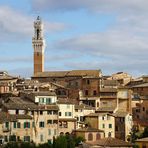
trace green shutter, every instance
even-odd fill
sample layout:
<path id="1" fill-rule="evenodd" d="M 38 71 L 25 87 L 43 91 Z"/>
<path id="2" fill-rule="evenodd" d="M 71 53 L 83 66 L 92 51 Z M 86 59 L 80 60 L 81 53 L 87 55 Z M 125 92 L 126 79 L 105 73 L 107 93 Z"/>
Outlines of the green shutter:
<path id="1" fill-rule="evenodd" d="M 26 122 L 24 122 L 24 128 L 26 128 Z"/>
<path id="2" fill-rule="evenodd" d="M 13 125 L 14 125 L 14 128 L 16 128 L 17 123 L 15 121 Z"/>
<path id="3" fill-rule="evenodd" d="M 6 128 L 9 128 L 9 122 L 6 122 L 5 125 Z"/>
<path id="4" fill-rule="evenodd" d="M 28 122 L 28 128 L 30 128 L 30 122 Z"/>

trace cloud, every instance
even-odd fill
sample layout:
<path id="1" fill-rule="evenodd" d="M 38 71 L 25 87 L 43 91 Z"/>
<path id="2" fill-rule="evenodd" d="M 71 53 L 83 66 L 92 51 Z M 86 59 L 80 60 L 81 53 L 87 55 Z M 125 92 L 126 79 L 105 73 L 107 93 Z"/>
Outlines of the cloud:
<path id="1" fill-rule="evenodd" d="M 137 12 L 138 11 L 147 11 L 147 7 L 148 1 L 144 0 L 123 0 L 125 1 L 113 0 L 77 0 L 72 1 L 66 0 L 32 0 L 32 6 L 34 10 L 45 10 L 52 11 L 57 10 L 61 11 L 66 10 L 64 11 L 69 10 L 86 9 L 92 10 L 100 12 L 109 11 L 125 11 L 126 8 L 127 12 L 131 12 L 131 9 L 133 12 L 133 10 Z"/>
<path id="2" fill-rule="evenodd" d="M 90 68 L 96 68 L 101 67 L 104 71 L 109 72 L 117 70 L 121 71 L 124 70 L 130 71 L 132 73 L 134 72 L 139 74 L 148 72 L 146 66 L 148 63 L 147 59 L 148 51 L 148 41 L 147 43 L 148 38 L 147 33 L 148 35 L 148 8 L 147 10 L 148 0 L 126 0 L 122 1 L 116 0 L 92 0 L 94 1 L 86 0 L 77 0 L 73 1 L 65 0 L 32 0 L 32 5 L 34 10 L 47 11 L 52 11 L 56 13 L 58 11 L 65 11 L 67 12 L 76 10 L 81 9 L 89 10 L 89 14 L 91 11 L 91 16 L 93 13 L 100 14 L 107 14 L 115 16 L 115 20 L 114 25 L 110 26 L 105 30 L 101 32 L 87 33 L 80 35 L 59 40 L 53 43 L 52 48 L 56 51 L 67 51 L 67 53 L 72 52 L 82 55 L 87 58 L 88 55 L 90 59 L 91 57 L 91 61 L 83 60 L 78 57 L 75 61 L 71 62 L 71 61 L 64 63 L 66 68 L 83 69 L 86 67 Z M 103 56 L 104 60 L 101 60 Z"/>
<path id="3" fill-rule="evenodd" d="M 148 65 L 147 57 L 148 53 L 148 37 L 142 36 L 132 32 L 133 33 L 124 30 L 120 30 L 120 26 L 119 28 L 115 30 L 110 30 L 105 32 L 99 33 L 101 32 L 95 33 L 87 34 L 70 38 L 69 39 L 65 39 L 58 41 L 53 44 L 53 48 L 55 48 L 55 50 L 61 50 L 69 52 L 72 51 L 83 56 L 75 58 L 77 59 L 73 62 L 69 61 L 69 63 L 65 63 L 65 67 L 70 67 L 76 69 L 83 69 L 86 67 L 90 69 L 98 69 L 100 68 L 107 73 L 111 72 L 120 71 L 127 71 L 131 73 L 139 74 L 148 72 L 146 66 L 147 65 Z M 82 57 L 87 59 L 88 57 L 88 60 L 83 60 Z"/>
<path id="4" fill-rule="evenodd" d="M 13 42 L 14 38 L 16 40 L 21 39 L 28 38 L 32 37 L 33 33 L 33 23 L 35 19 L 35 18 L 32 17 L 27 15 L 27 14 L 22 13 L 21 11 L 15 10 L 7 6 L 0 6 L 0 41 L 12 40 Z M 47 32 L 52 32 L 64 30 L 66 27 L 66 25 L 62 23 L 54 22 L 44 21 Z"/>
<path id="5" fill-rule="evenodd" d="M 26 56 L 28 57 L 24 56 L 12 56 L 14 57 L 10 56 L 12 57 L 8 56 L 7 57 L 5 56 L 1 56 L 0 58 L 0 62 L 1 64 L 4 63 L 2 64 L 7 63 L 12 63 L 10 64 L 14 63 L 15 63 L 15 64 L 19 62 L 20 63 L 31 63 L 32 61 L 31 62 L 32 58 L 33 57 Z"/>

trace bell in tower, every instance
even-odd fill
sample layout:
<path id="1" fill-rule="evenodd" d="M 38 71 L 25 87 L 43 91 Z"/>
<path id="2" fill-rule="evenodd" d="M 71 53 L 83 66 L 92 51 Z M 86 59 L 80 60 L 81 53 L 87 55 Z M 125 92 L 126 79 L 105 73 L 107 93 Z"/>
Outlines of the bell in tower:
<path id="1" fill-rule="evenodd" d="M 36 20 L 34 22 L 34 35 L 32 39 L 32 43 L 34 50 L 34 75 L 39 72 L 43 72 L 44 70 L 44 56 L 45 42 L 43 36 L 43 24 L 40 17 L 38 16 Z"/>

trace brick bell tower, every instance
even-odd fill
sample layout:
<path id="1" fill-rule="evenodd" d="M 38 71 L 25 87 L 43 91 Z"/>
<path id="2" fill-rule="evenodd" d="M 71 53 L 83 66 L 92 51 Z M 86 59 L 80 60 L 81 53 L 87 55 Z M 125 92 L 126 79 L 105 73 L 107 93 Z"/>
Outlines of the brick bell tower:
<path id="1" fill-rule="evenodd" d="M 34 50 L 34 75 L 39 72 L 43 72 L 44 70 L 44 54 L 45 46 L 45 42 L 43 38 L 43 25 L 40 17 L 38 16 L 36 20 L 34 22 L 34 35 L 32 39 L 32 43 Z"/>

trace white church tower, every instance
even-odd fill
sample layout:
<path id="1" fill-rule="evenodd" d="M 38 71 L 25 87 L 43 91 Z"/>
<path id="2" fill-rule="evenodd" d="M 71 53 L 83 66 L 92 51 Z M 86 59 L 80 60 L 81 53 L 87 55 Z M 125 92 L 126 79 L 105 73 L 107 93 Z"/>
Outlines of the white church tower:
<path id="1" fill-rule="evenodd" d="M 34 35 L 32 39 L 32 43 L 34 50 L 34 75 L 39 72 L 43 72 L 44 70 L 44 58 L 45 42 L 43 36 L 43 25 L 41 20 L 39 16 L 38 16 L 36 20 L 34 22 Z"/>

